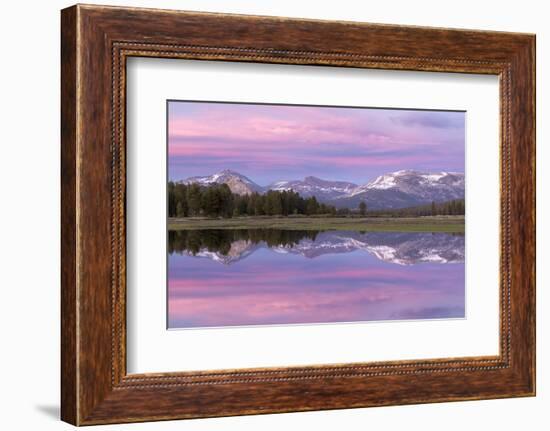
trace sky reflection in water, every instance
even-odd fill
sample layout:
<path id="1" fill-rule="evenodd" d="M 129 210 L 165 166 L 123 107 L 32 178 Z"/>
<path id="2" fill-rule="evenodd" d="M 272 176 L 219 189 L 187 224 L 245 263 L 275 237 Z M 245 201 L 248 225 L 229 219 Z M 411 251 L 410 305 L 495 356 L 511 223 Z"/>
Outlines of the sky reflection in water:
<path id="1" fill-rule="evenodd" d="M 366 233 L 337 231 L 290 233 L 283 231 L 256 231 L 202 231 L 170 232 L 168 264 L 168 325 L 170 329 L 182 328 L 321 323 L 441 318 L 464 318 L 465 309 L 464 236 L 441 233 L 393 233 L 380 232 Z"/>

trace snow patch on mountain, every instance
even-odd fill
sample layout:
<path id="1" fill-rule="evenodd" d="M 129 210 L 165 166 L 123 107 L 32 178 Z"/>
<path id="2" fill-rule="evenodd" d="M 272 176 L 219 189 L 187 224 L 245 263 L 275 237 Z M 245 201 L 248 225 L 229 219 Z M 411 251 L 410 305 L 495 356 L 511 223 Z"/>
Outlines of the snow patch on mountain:
<path id="1" fill-rule="evenodd" d="M 277 181 L 269 185 L 266 189 L 278 191 L 287 191 L 292 190 L 305 197 L 315 196 L 320 201 L 326 202 L 339 196 L 350 192 L 358 186 L 353 183 L 342 181 L 336 181 L 324 180 L 313 176 L 309 176 L 301 180 L 297 180 Z"/>
<path id="2" fill-rule="evenodd" d="M 239 195 L 250 194 L 255 192 L 262 193 L 264 188 L 255 183 L 247 177 L 237 172 L 227 169 L 209 176 L 198 176 L 188 178 L 181 183 L 187 184 L 196 183 L 205 186 L 216 184 L 227 184 L 232 192 Z"/>

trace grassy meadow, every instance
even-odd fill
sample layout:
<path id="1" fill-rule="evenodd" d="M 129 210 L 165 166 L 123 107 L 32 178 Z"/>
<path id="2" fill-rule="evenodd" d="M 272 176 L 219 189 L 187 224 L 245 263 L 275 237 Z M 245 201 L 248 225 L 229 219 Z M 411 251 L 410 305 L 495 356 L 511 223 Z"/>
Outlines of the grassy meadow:
<path id="1" fill-rule="evenodd" d="M 332 217 L 314 216 L 288 217 L 266 216 L 242 216 L 244 217 L 222 218 L 188 217 L 184 218 L 168 218 L 168 230 L 222 229 L 263 229 L 267 228 L 293 230 L 350 230 L 370 232 L 437 232 L 464 233 L 464 216 L 433 216 L 411 217 Z"/>

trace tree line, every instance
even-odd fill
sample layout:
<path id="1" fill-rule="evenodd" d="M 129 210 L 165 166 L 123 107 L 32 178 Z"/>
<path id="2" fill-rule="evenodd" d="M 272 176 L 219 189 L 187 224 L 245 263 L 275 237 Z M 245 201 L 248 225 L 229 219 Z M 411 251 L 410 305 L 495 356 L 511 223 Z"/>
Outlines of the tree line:
<path id="1" fill-rule="evenodd" d="M 232 192 L 227 184 L 214 184 L 207 186 L 202 186 L 196 183 L 189 184 L 177 183 L 170 181 L 168 185 L 168 217 L 185 217 L 200 216 L 229 218 L 235 216 L 244 216 L 279 215 L 283 216 L 294 215 L 315 215 L 319 214 L 336 215 L 338 210 L 333 206 L 318 202 L 314 196 L 306 198 L 291 190 L 287 191 L 277 191 L 271 190 L 264 194 L 255 193 L 244 195 L 239 195 Z"/>
<path id="2" fill-rule="evenodd" d="M 223 255 L 227 255 L 231 249 L 231 245 L 236 241 L 243 240 L 256 244 L 263 242 L 269 247 L 292 247 L 298 244 L 302 239 L 307 238 L 314 242 L 319 232 L 318 230 L 295 230 L 273 229 L 213 229 L 169 231 L 168 250 L 170 254 L 177 253 L 189 252 L 194 255 L 206 248 L 209 252 L 217 252 Z"/>
<path id="3" fill-rule="evenodd" d="M 389 209 L 370 211 L 368 215 L 390 217 L 404 217 L 450 215 L 465 215 L 465 199 L 457 199 L 444 202 L 431 202 L 431 204 L 422 205 L 398 209 Z"/>
<path id="4" fill-rule="evenodd" d="M 341 208 L 337 209 L 333 206 L 318 202 L 314 196 L 305 198 L 293 190 L 281 191 L 269 190 L 266 194 L 254 193 L 243 195 L 232 193 L 227 184 L 213 184 L 205 186 L 196 183 L 186 184 L 169 181 L 168 186 L 168 216 L 177 218 L 198 216 L 230 218 L 236 216 L 264 216 L 314 215 L 343 216 L 361 215 L 395 217 L 450 215 L 465 215 L 465 199 L 458 199 L 445 202 L 433 202 L 429 204 L 397 209 L 369 210 L 365 202 L 360 202 L 357 209 Z"/>

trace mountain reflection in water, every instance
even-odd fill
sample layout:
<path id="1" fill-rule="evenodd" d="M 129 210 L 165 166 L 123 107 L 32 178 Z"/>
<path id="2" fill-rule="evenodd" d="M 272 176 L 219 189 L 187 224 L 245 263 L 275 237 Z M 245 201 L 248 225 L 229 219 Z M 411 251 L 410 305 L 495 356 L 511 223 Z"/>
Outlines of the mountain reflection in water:
<path id="1" fill-rule="evenodd" d="M 189 256 L 208 258 L 224 264 L 233 264 L 240 261 L 261 249 L 267 249 L 275 253 L 300 255 L 309 258 L 314 258 L 327 254 L 338 254 L 364 250 L 382 261 L 403 265 L 409 265 L 423 263 L 464 263 L 465 240 L 463 234 L 435 233 L 385 232 L 331 231 L 297 230 L 265 229 L 209 229 L 207 230 L 186 230 L 169 232 L 169 254 L 177 253 Z"/>
<path id="2" fill-rule="evenodd" d="M 168 279 L 168 328 L 185 328 L 379 321 L 387 320 L 464 318 L 465 314 L 464 235 L 440 233 L 330 231 L 310 231 L 267 229 L 190 230 L 169 232 Z"/>

